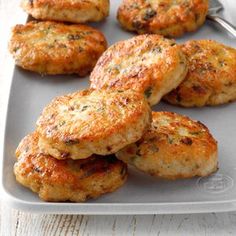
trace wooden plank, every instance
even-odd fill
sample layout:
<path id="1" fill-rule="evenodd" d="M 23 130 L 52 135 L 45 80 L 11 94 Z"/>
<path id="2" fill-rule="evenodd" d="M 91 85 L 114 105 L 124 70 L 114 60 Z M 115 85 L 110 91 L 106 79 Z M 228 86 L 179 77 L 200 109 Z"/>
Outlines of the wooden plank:
<path id="1" fill-rule="evenodd" d="M 42 236 L 46 235 L 55 236 L 59 235 L 100 236 L 107 236 L 105 235 L 116 236 L 130 235 L 137 236 L 149 235 L 151 236 L 158 235 L 162 236 L 163 235 L 192 235 L 194 236 L 205 235 L 224 236 L 236 234 L 236 213 L 202 214 L 169 215 L 130 216 L 88 216 L 66 215 L 57 215 L 35 214 L 25 213 L 13 210 L 6 206 L 2 206 L 1 212 L 3 213 L 2 220 L 2 235 L 6 236 L 10 235 L 23 236 Z"/>

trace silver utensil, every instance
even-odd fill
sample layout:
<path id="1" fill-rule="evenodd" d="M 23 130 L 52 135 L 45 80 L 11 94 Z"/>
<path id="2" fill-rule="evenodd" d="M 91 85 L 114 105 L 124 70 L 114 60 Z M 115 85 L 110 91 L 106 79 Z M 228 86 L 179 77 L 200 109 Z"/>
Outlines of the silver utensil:
<path id="1" fill-rule="evenodd" d="M 236 27 L 226 20 L 216 14 L 224 9 L 224 8 L 222 4 L 217 0 L 209 0 L 209 9 L 207 17 L 208 20 L 216 22 L 229 32 L 235 37 L 236 37 Z"/>

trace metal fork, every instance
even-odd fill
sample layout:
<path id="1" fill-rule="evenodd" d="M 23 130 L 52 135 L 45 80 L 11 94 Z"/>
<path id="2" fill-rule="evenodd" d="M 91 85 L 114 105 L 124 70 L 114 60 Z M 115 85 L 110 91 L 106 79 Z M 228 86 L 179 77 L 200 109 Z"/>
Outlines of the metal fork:
<path id="1" fill-rule="evenodd" d="M 235 37 L 236 37 L 236 27 L 226 20 L 216 14 L 224 9 L 224 8 L 222 4 L 217 0 L 209 0 L 209 9 L 207 17 L 208 20 L 216 22 L 219 24 L 225 29 L 229 32 Z"/>

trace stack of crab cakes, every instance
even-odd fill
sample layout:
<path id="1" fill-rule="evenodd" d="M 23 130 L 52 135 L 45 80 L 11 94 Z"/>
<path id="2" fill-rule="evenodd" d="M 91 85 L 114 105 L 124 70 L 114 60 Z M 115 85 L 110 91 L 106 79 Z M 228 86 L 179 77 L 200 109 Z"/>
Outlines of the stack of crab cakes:
<path id="1" fill-rule="evenodd" d="M 163 96 L 168 97 L 169 91 L 173 88 L 177 89 L 187 79 L 189 71 L 189 66 L 191 69 L 191 57 L 185 53 L 182 45 L 177 45 L 174 40 L 167 39 L 158 35 L 141 35 L 112 45 L 99 59 L 90 77 L 91 83 L 91 88 L 98 90 L 105 89 L 108 91 L 112 89 L 133 89 L 138 92 L 144 94 L 148 102 L 152 106 L 158 103 Z M 207 176 L 218 170 L 218 151 L 217 142 L 206 127 L 202 123 L 181 115 L 169 112 L 152 112 L 152 123 L 149 129 L 145 132 L 140 140 L 127 146 L 116 153 L 117 158 L 128 164 L 132 165 L 141 171 L 160 178 L 172 179 L 187 178 L 198 176 Z M 231 52 L 230 48 L 224 47 Z"/>
<path id="2" fill-rule="evenodd" d="M 14 171 L 17 181 L 23 185 L 38 193 L 43 200 L 50 201 L 70 201 L 81 202 L 91 198 L 95 198 L 103 194 L 115 191 L 124 184 L 127 178 L 127 167 L 125 163 L 116 159 L 114 154 L 126 146 L 139 140 L 145 131 L 149 129 L 151 122 L 151 110 L 143 94 L 129 90 L 125 91 L 100 91 L 86 90 L 62 96 L 55 98 L 43 111 L 37 122 L 36 131 L 26 136 L 19 145 L 16 151 L 17 161 L 14 167 Z"/>
<path id="3" fill-rule="evenodd" d="M 27 70 L 36 72 L 43 75 L 72 74 L 76 74 L 82 77 L 88 75 L 92 70 L 98 59 L 107 47 L 107 42 L 104 35 L 97 30 L 81 23 L 91 22 L 95 22 L 103 20 L 109 15 L 109 0 L 102 0 L 98 1 L 90 0 L 86 1 L 78 0 L 55 1 L 41 0 L 32 1 L 22 0 L 21 5 L 26 12 L 34 17 L 38 21 L 31 21 L 23 25 L 16 25 L 13 29 L 11 39 L 9 45 L 9 49 L 13 56 L 17 65 Z"/>
<path id="4" fill-rule="evenodd" d="M 187 107 L 198 107 L 224 104 L 236 100 L 236 51 L 235 49 L 212 40 L 190 40 L 181 45 L 176 45 L 173 40 L 169 40 L 157 35 L 142 35 L 126 41 L 119 42 L 108 49 L 101 57 L 98 61 L 91 75 L 91 87 L 94 89 L 132 88 L 144 94 L 150 105 L 154 105 L 158 103 L 161 98 L 172 104 Z M 128 164 L 132 165 L 141 171 L 160 178 L 172 179 L 187 178 L 198 176 L 207 176 L 218 170 L 218 149 L 217 142 L 211 134 L 207 127 L 200 122 L 191 119 L 185 116 L 169 112 L 152 112 L 152 126 L 145 132 L 140 140 L 127 146 L 116 153 L 117 158 Z M 175 87 L 175 89 L 168 93 L 168 85 Z M 177 60 L 173 52 L 178 53 L 180 60 Z M 176 73 L 182 69 L 182 73 Z M 159 55 L 156 54 L 157 47 Z"/>
<path id="5" fill-rule="evenodd" d="M 172 39 L 168 39 L 156 34 L 145 34 L 126 40 L 118 42 L 113 45 L 106 50 L 99 59 L 92 72 L 90 78 L 90 87 L 94 89 L 133 89 L 144 94 L 151 106 L 158 104 L 161 99 L 171 104 L 186 107 L 195 107 L 212 106 L 225 104 L 236 100 L 236 49 L 213 40 L 191 40 L 179 45 Z"/>
<path id="6" fill-rule="evenodd" d="M 143 94 L 132 90 L 86 90 L 55 98 L 50 104 L 46 106 L 38 120 L 36 130 L 21 141 L 16 151 L 17 161 L 14 166 L 14 173 L 19 183 L 37 193 L 42 200 L 49 201 L 63 201 L 82 202 L 114 191 L 121 187 L 127 181 L 127 164 L 131 165 L 143 172 L 159 178 L 171 179 L 190 178 L 197 176 L 207 176 L 218 170 L 217 143 L 206 126 L 185 116 L 169 112 L 152 112 L 147 100 Z"/>
<path id="7" fill-rule="evenodd" d="M 23 185 L 38 193 L 41 199 L 48 201 L 66 201 L 83 202 L 90 198 L 96 198 L 103 194 L 115 191 L 124 184 L 127 178 L 127 164 L 131 165 L 143 172 L 159 178 L 171 179 L 190 178 L 197 176 L 207 176 L 218 170 L 218 149 L 217 142 L 211 134 L 207 127 L 200 122 L 179 114 L 168 112 L 151 112 L 151 106 L 157 104 L 163 96 L 167 97 L 169 92 L 173 89 L 177 89 L 188 77 L 191 59 L 186 53 L 181 45 L 177 45 L 174 40 L 166 39 L 162 36 L 154 35 L 142 35 L 123 41 L 119 42 L 109 48 L 98 61 L 91 75 L 91 87 L 87 90 L 79 91 L 56 98 L 44 108 L 36 123 L 36 130 L 21 141 L 16 151 L 17 162 L 14 167 L 14 171 L 17 181 Z"/>
<path id="8" fill-rule="evenodd" d="M 170 112 L 152 112 L 152 122 L 151 126 L 144 134 L 140 140 L 135 143 L 128 145 L 123 149 L 116 153 L 117 158 L 137 168 L 138 170 L 156 177 L 174 180 L 177 179 L 207 176 L 217 171 L 218 167 L 218 153 L 217 142 L 210 133 L 207 127 L 200 122 L 191 119 L 185 116 Z"/>
<path id="9" fill-rule="evenodd" d="M 82 202 L 88 199 L 98 197 L 103 194 L 115 191 L 118 188 L 124 184 L 127 178 L 127 167 L 123 162 L 116 159 L 114 155 L 105 157 L 97 155 L 91 155 L 88 159 L 74 160 L 70 159 L 60 160 L 41 152 L 38 145 L 39 135 L 36 131 L 34 133 L 27 135 L 20 143 L 16 151 L 17 161 L 14 166 L 14 171 L 17 181 L 24 186 L 39 194 L 39 196 L 42 200 L 49 201 L 63 201 Z"/>
<path id="10" fill-rule="evenodd" d="M 164 38 L 181 36 L 186 32 L 194 31 L 204 23 L 208 9 L 208 0 L 159 0 L 155 1 L 124 0 L 118 10 L 117 17 L 123 28 L 143 34 L 117 43 L 107 49 L 107 41 L 101 32 L 82 23 L 102 21 L 109 15 L 109 0 L 88 1 L 74 0 L 56 1 L 40 0 L 30 1 L 22 0 L 21 5 L 23 9 L 37 20 L 14 27 L 9 45 L 10 51 L 20 67 L 43 75 L 74 74 L 81 76 L 90 75 L 90 89 L 60 96 L 55 98 L 44 108 L 36 123 L 35 131 L 23 138 L 16 150 L 17 161 L 14 166 L 14 173 L 19 183 L 35 192 L 45 201 L 64 201 L 81 202 L 115 191 L 126 182 L 128 175 L 128 165 L 155 177 L 174 180 L 176 179 L 208 176 L 218 170 L 218 149 L 217 142 L 206 126 L 200 122 L 179 114 L 161 111 L 157 112 L 151 110 L 151 106 L 158 104 L 162 99 L 172 104 L 187 107 L 224 104 L 236 99 L 236 50 L 211 40 L 191 40 L 179 45 L 172 39 Z"/>

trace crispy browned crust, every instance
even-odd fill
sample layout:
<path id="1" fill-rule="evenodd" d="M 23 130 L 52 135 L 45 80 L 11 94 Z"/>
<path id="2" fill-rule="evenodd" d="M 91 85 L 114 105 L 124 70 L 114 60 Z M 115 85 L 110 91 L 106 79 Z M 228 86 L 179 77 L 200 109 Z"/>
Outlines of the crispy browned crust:
<path id="1" fill-rule="evenodd" d="M 170 103 L 186 107 L 195 107 L 193 106 L 201 107 L 207 105 L 217 105 L 227 103 L 236 100 L 236 50 L 234 49 L 212 40 L 191 40 L 182 45 L 183 51 L 188 59 L 189 71 L 183 82 L 173 91 L 164 97 L 164 100 Z"/>
<path id="2" fill-rule="evenodd" d="M 70 158 L 75 159 L 81 159 L 86 158 L 94 153 L 102 155 L 112 154 L 127 145 L 138 140 L 149 126 L 151 121 L 151 113 L 150 108 L 144 96 L 131 90 L 123 91 L 106 91 L 102 90 L 100 91 L 84 90 L 86 91 L 77 92 L 63 96 L 58 97 L 51 102 L 43 111 L 37 122 L 37 130 L 40 135 L 40 140 L 39 145 L 42 151 L 60 159 Z"/>
<path id="3" fill-rule="evenodd" d="M 25 25 L 16 25 L 12 31 L 12 36 L 9 45 L 9 49 L 18 65 L 25 69 L 43 74 L 71 74 L 75 73 L 81 76 L 85 76 L 92 70 L 98 59 L 107 47 L 107 43 L 103 34 L 94 28 L 88 26 L 75 24 L 71 25 L 49 21 L 43 22 L 34 22 L 29 22 Z"/>
<path id="4" fill-rule="evenodd" d="M 177 0 L 177 1 L 165 0 L 148 1 L 140 0 L 123 0 L 121 6 L 119 7 L 117 17 L 122 27 L 126 29 L 131 31 L 135 31 L 141 34 L 146 33 L 155 33 L 170 37 L 178 37 L 187 32 L 195 31 L 198 28 L 205 22 L 206 15 L 208 10 L 208 0 Z"/>
<path id="5" fill-rule="evenodd" d="M 196 176 L 206 176 L 214 172 L 218 169 L 217 148 L 217 143 L 206 126 L 199 122 L 192 120 L 188 117 L 169 112 L 152 112 L 153 120 L 151 128 L 143 135 L 142 139 L 134 144 L 129 145 L 115 155 L 121 160 L 134 166 L 140 170 L 154 176 L 169 179 L 190 178 Z"/>
<path id="6" fill-rule="evenodd" d="M 130 88 L 142 93 L 146 96 L 151 105 L 158 103 L 162 96 L 178 86 L 185 76 L 187 72 L 187 65 L 185 57 L 180 48 L 175 42 L 174 40 L 170 40 L 158 35 L 141 35 L 117 43 L 113 45 L 105 51 L 98 61 L 90 76 L 91 88 L 96 89 L 106 88 L 109 89 L 113 88 L 130 89 Z"/>
<path id="7" fill-rule="evenodd" d="M 123 185 L 127 178 L 127 165 L 118 160 L 113 156 L 109 156 L 103 157 L 94 155 L 84 160 L 79 160 L 75 161 L 71 160 L 58 160 L 48 155 L 40 153 L 38 146 L 38 133 L 32 133 L 24 138 L 19 145 L 16 151 L 17 161 L 14 166 L 14 172 L 16 176 L 16 180 L 21 184 L 29 188 L 34 192 L 38 193 L 40 198 L 46 201 L 64 201 L 83 202 L 90 198 L 96 198 L 103 194 L 112 192 Z"/>
<path id="8" fill-rule="evenodd" d="M 87 1 L 81 0 L 35 0 L 31 1 L 27 0 L 21 0 L 21 6 L 28 14 L 32 15 L 35 19 L 48 20 L 65 21 L 75 23 L 83 23 L 87 22 L 100 21 L 106 18 L 109 14 L 109 6 L 110 8 L 109 0 L 85 0 Z"/>

